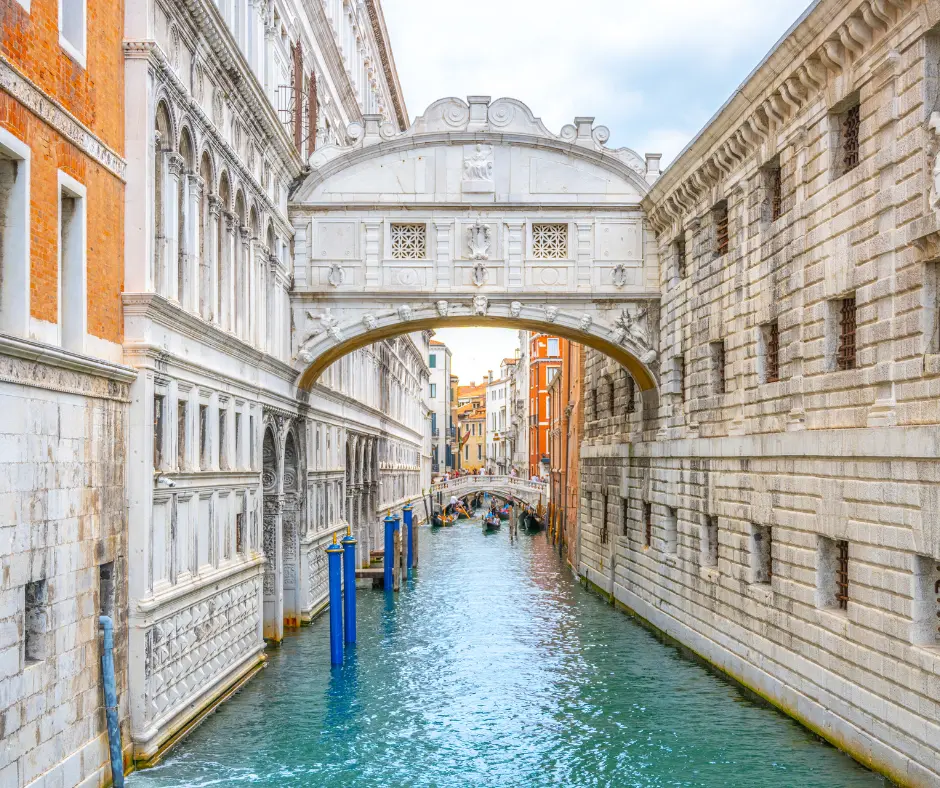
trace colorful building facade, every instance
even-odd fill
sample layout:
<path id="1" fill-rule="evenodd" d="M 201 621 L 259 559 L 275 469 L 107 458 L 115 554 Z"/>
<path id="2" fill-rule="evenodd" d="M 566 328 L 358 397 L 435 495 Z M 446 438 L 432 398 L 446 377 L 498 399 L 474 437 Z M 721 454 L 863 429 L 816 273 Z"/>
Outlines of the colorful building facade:
<path id="1" fill-rule="evenodd" d="M 529 425 L 528 447 L 529 451 L 529 475 L 548 478 L 550 463 L 549 449 L 550 406 L 548 389 L 554 378 L 559 372 L 564 361 L 564 350 L 567 340 L 542 333 L 530 333 L 528 343 L 529 381 L 529 405 L 528 409 Z"/>

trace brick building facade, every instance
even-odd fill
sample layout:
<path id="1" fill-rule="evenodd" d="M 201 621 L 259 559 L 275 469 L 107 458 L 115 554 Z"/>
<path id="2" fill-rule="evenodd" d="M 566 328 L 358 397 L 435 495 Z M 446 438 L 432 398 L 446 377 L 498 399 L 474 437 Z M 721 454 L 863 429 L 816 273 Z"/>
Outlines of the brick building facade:
<path id="1" fill-rule="evenodd" d="M 559 372 L 564 362 L 563 352 L 566 342 L 559 337 L 537 332 L 528 334 L 528 363 L 529 367 L 528 382 L 529 387 L 528 406 L 529 429 L 528 434 L 529 468 L 529 476 L 548 477 L 550 462 L 549 452 L 550 404 L 548 394 L 548 389 L 553 379 Z"/>

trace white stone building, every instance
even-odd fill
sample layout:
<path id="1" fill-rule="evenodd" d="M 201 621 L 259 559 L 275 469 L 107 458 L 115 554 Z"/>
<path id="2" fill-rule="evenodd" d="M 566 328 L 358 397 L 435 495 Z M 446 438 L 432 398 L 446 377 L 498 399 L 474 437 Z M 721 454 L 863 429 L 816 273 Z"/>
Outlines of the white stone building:
<path id="1" fill-rule="evenodd" d="M 512 454 L 509 433 L 511 421 L 511 379 L 512 369 L 515 365 L 514 359 L 506 359 L 501 364 L 499 377 L 494 379 L 491 371 L 486 388 L 486 456 L 488 473 L 508 474 L 512 466 Z"/>
<path id="2" fill-rule="evenodd" d="M 519 350 L 516 356 L 516 363 L 510 372 L 510 398 L 511 404 L 509 436 L 510 434 L 512 465 L 524 478 L 528 478 L 529 452 L 529 370 L 529 331 L 519 330 Z"/>
<path id="3" fill-rule="evenodd" d="M 289 293 L 295 273 L 291 250 L 294 232 L 288 214 L 288 192 L 318 145 L 345 141 L 346 126 L 373 112 L 401 131 L 408 124 L 378 1 L 301 3 L 294 0 L 144 0 L 128 4 L 125 29 L 127 174 L 124 360 L 139 373 L 130 390 L 127 479 L 130 555 L 128 563 L 129 686 L 132 758 L 144 764 L 262 665 L 264 642 L 313 617 L 326 602 L 324 542 L 351 523 L 367 551 L 377 513 L 420 489 L 425 461 L 427 339 L 420 333 L 360 348 L 327 369 L 316 384 L 299 396 L 291 356 Z"/>
<path id="4" fill-rule="evenodd" d="M 429 360 L 430 377 L 429 390 L 429 404 L 431 411 L 430 435 L 431 439 L 431 474 L 439 474 L 454 469 L 448 444 L 452 433 L 452 390 L 450 381 L 452 355 L 450 349 L 442 342 L 432 339 L 430 343 Z"/>

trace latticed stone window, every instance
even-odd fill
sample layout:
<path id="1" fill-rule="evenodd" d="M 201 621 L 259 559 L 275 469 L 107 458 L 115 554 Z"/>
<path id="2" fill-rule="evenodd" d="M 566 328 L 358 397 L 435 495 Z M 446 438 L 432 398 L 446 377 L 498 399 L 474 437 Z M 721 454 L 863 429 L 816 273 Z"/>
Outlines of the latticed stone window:
<path id="1" fill-rule="evenodd" d="M 532 225 L 532 256 L 536 259 L 568 259 L 568 225 L 564 223 L 539 223 Z"/>
<path id="2" fill-rule="evenodd" d="M 840 136 L 841 148 L 841 166 L 843 174 L 852 170 L 857 167 L 860 161 L 860 106 L 856 104 L 845 112 L 841 122 Z"/>
<path id="3" fill-rule="evenodd" d="M 854 296 L 842 300 L 840 307 L 840 327 L 837 366 L 839 370 L 847 370 L 856 368 L 856 300 Z"/>
<path id="4" fill-rule="evenodd" d="M 780 362 L 779 355 L 780 347 L 778 322 L 775 320 L 761 327 L 764 349 L 764 383 L 777 383 L 780 379 Z"/>
<path id="5" fill-rule="evenodd" d="M 422 223 L 393 223 L 390 228 L 391 248 L 391 258 L 397 260 L 405 260 L 426 259 L 427 245 L 427 225 Z"/>

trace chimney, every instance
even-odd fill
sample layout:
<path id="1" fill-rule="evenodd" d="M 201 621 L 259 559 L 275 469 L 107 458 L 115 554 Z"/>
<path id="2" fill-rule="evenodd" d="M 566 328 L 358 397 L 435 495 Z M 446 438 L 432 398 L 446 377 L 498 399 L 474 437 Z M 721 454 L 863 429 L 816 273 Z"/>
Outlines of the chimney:
<path id="1" fill-rule="evenodd" d="M 493 381 L 494 380 L 492 370 L 489 370 L 488 373 L 488 379 L 489 381 Z"/>

